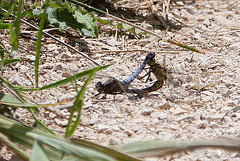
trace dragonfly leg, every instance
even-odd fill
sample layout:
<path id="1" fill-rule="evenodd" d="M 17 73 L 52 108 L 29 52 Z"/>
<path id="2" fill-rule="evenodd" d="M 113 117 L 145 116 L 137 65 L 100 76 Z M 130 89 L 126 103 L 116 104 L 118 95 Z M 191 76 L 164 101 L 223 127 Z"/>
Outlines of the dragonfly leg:
<path id="1" fill-rule="evenodd" d="M 144 77 L 148 76 L 145 82 L 145 83 L 148 82 L 148 81 L 150 78 L 152 72 L 149 70 L 145 75 L 140 78 L 141 79 L 146 78 Z M 150 79 L 150 81 L 151 81 L 151 80 Z"/>
<path id="2" fill-rule="evenodd" d="M 101 94 L 100 92 L 96 94 L 92 97 L 93 98 Z"/>

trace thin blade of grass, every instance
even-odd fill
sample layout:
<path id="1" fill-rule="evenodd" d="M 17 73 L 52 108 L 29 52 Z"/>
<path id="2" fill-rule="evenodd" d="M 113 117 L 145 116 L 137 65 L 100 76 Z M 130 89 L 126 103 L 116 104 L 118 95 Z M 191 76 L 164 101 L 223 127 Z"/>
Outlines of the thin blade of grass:
<path id="1" fill-rule="evenodd" d="M 74 75 L 62 80 L 56 82 L 49 85 L 46 85 L 40 88 L 26 89 L 20 89 L 18 90 L 25 91 L 33 91 L 38 90 L 36 91 L 43 90 L 53 88 L 57 88 L 58 86 L 65 85 L 65 84 L 73 82 L 75 80 L 77 80 L 87 75 L 91 75 L 93 73 L 106 68 L 110 66 L 111 65 L 107 65 L 105 66 L 101 66 L 87 70 L 80 73 Z"/>
<path id="2" fill-rule="evenodd" d="M 14 23 L 15 31 L 16 40 L 16 44 L 15 45 L 17 46 L 13 46 L 13 50 L 16 50 L 17 52 L 18 48 L 19 41 L 20 29 L 21 17 L 21 13 L 23 10 L 24 4 L 24 0 L 19 0 L 18 3 L 17 7 L 16 20 Z"/>
<path id="3" fill-rule="evenodd" d="M 55 134 L 54 135 L 56 134 L 51 130 L 44 124 L 38 119 L 37 119 L 36 115 L 35 115 L 33 110 L 31 109 L 29 109 L 31 113 L 34 118 L 35 122 L 40 126 L 46 131 L 51 134 Z"/>
<path id="4" fill-rule="evenodd" d="M 20 59 L 4 59 L 0 61 L 0 63 L 4 66 L 5 66 L 9 64 L 15 63 L 21 61 Z"/>
<path id="5" fill-rule="evenodd" d="M 18 42 L 17 37 L 14 31 L 13 26 L 12 24 L 9 24 L 9 33 L 11 40 L 10 40 L 13 52 L 15 50 L 17 50 L 17 45 L 18 44 L 17 40 Z"/>
<path id="6" fill-rule="evenodd" d="M 71 110 L 71 112 L 69 120 L 66 131 L 66 135 L 64 136 L 69 137 L 74 133 L 74 132 L 77 128 L 80 122 L 82 106 L 83 106 L 83 96 L 87 86 L 90 82 L 95 74 L 95 72 L 92 74 L 91 74 L 85 83 L 82 87 L 79 93 L 78 94 L 73 106 Z M 77 118 L 72 127 L 71 129 L 72 120 L 74 116 L 74 112 L 77 111 L 78 113 Z"/>
<path id="7" fill-rule="evenodd" d="M 5 29 L 9 28 L 9 24 L 7 23 L 0 23 L 0 29 Z"/>
<path id="8" fill-rule="evenodd" d="M 39 62 L 40 54 L 41 44 L 42 34 L 44 26 L 44 24 L 46 17 L 46 13 L 48 5 L 48 0 L 45 4 L 44 8 L 44 12 L 41 16 L 41 17 L 38 33 L 36 45 L 36 49 L 35 64 L 35 78 L 36 88 L 38 88 L 38 76 Z"/>

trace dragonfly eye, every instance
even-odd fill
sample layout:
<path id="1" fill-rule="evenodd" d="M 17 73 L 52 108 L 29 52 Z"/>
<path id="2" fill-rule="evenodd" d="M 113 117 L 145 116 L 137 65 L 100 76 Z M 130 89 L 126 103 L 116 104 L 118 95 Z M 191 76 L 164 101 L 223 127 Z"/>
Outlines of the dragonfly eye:
<path id="1" fill-rule="evenodd" d="M 97 81 L 97 84 L 95 86 L 98 92 L 101 92 L 103 90 L 104 86 L 104 84 L 103 83 L 99 81 L 98 83 Z"/>
<path id="2" fill-rule="evenodd" d="M 98 83 L 97 81 L 96 87 L 101 87 L 105 85 L 103 83 L 99 81 Z"/>

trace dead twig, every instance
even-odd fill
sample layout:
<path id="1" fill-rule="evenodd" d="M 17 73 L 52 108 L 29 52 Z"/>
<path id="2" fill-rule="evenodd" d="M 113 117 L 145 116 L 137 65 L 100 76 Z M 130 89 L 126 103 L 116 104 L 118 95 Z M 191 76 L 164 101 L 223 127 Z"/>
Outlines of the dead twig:
<path id="1" fill-rule="evenodd" d="M 150 50 L 138 49 L 134 49 L 132 50 L 104 50 L 94 51 L 90 51 L 90 53 L 114 53 L 129 52 L 140 52 L 138 51 L 143 52 L 152 52 L 162 54 L 179 54 L 179 51 L 154 51 Z"/>

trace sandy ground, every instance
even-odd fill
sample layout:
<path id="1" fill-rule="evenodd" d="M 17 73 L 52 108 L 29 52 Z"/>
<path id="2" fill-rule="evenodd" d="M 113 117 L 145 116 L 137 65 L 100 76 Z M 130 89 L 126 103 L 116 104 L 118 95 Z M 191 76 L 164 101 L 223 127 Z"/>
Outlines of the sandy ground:
<path id="1" fill-rule="evenodd" d="M 155 139 L 164 140 L 194 140 L 215 138 L 221 136 L 240 137 L 240 95 L 240 7 L 239 0 L 229 0 L 227 1 L 179 1 L 173 2 L 170 6 L 169 19 L 175 28 L 166 33 L 158 29 L 159 25 L 143 24 L 149 28 L 163 35 L 163 39 L 159 40 L 153 36 L 145 37 L 130 37 L 123 33 L 116 32 L 111 28 L 101 25 L 100 29 L 103 31 L 98 39 L 86 39 L 77 43 L 61 37 L 63 41 L 71 42 L 78 49 L 84 51 L 95 51 L 110 50 L 110 52 L 93 52 L 87 54 L 100 64 L 115 64 L 105 70 L 98 73 L 88 87 L 82 112 L 82 121 L 73 137 L 81 138 L 104 145 L 108 145 Z M 136 99 L 133 94 L 117 95 L 115 99 L 112 95 L 107 95 L 107 100 L 100 99 L 102 95 L 92 98 L 97 92 L 94 86 L 99 81 L 106 81 L 110 75 L 122 81 L 135 71 L 149 51 L 156 51 L 156 58 L 158 62 L 163 64 L 163 57 L 166 56 L 166 67 L 168 71 L 168 78 L 162 89 L 151 93 L 148 98 Z M 47 42 L 43 43 L 40 68 L 40 86 L 52 83 L 84 70 L 95 67 L 93 63 L 56 42 L 47 38 Z M 34 40 L 21 39 L 20 46 L 20 54 L 13 57 L 28 58 L 28 60 L 16 64 L 6 69 L 2 76 L 7 80 L 16 85 L 32 87 L 34 80 Z M 239 154 L 232 152 L 227 152 L 223 150 L 215 150 L 203 149 L 191 152 L 187 152 L 161 158 L 147 158 L 147 160 L 240 160 Z M 76 92 L 72 85 L 65 85 L 57 89 L 27 93 L 26 97 L 39 104 L 54 103 L 75 98 Z M 69 109 L 59 109 L 47 108 L 40 111 L 37 117 L 56 132 L 63 135 L 69 116 Z M 205 55 L 190 51 L 166 42 L 169 37 L 205 51 Z M 22 121 L 28 124 L 34 122 L 28 110 L 18 109 L 17 113 Z M 151 85 L 156 78 L 152 77 L 153 81 L 146 83 L 142 80 L 137 79 L 132 83 L 132 87 L 139 88 Z M 149 15 L 147 5 L 136 11 L 144 15 Z M 4 42 L 8 43 L 7 34 L 1 31 L 1 37 L 6 38 Z M 85 78 L 78 81 L 78 85 L 83 85 Z M 135 1 L 125 6 L 131 6 L 136 5 Z M 130 52 L 113 52 L 116 50 L 128 51 Z M 113 30 L 113 35 L 106 31 Z M 168 53 L 174 51 L 180 54 Z M 118 5 L 125 5 L 119 1 Z M 10 50 L 10 44 L 6 45 Z M 98 76 L 101 74 L 107 77 Z"/>

